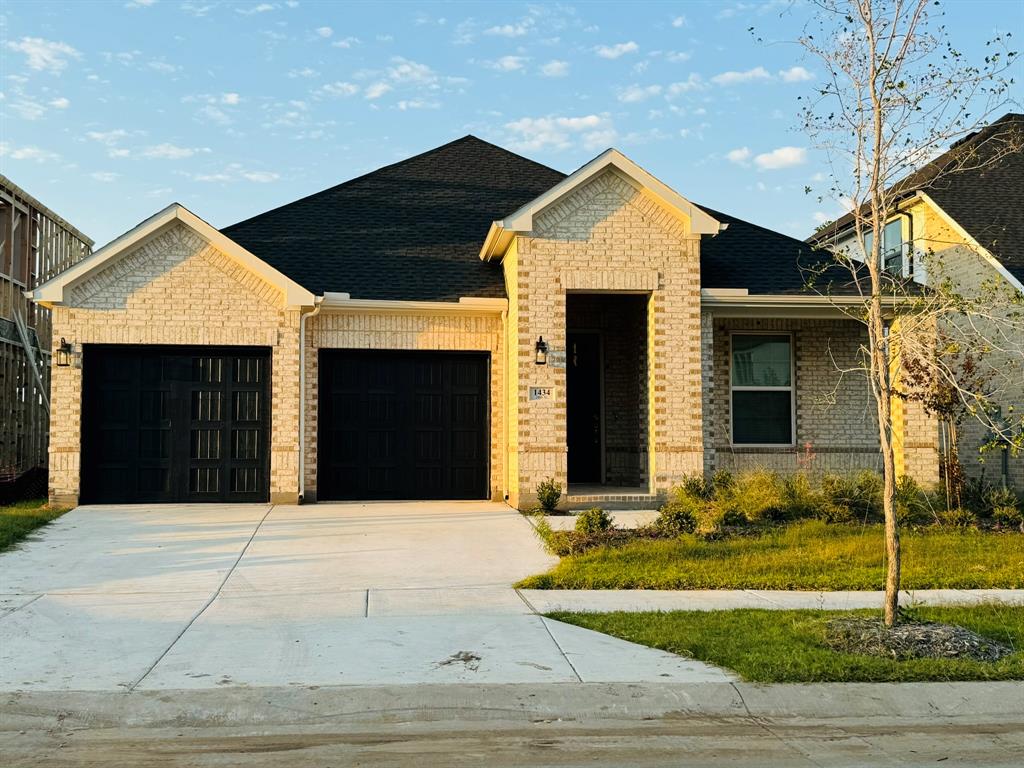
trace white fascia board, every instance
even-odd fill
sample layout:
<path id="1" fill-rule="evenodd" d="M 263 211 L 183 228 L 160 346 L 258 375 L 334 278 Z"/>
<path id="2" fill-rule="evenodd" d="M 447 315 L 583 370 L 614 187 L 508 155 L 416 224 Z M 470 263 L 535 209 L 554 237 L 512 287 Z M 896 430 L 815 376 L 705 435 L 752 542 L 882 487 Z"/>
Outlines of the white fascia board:
<path id="1" fill-rule="evenodd" d="M 224 235 L 180 204 L 173 203 L 114 240 L 105 246 L 50 280 L 25 293 L 28 298 L 47 307 L 63 303 L 65 288 L 85 277 L 145 239 L 152 236 L 177 221 L 185 223 L 206 241 L 244 266 L 252 272 L 283 291 L 287 306 L 313 306 L 315 295 Z"/>
<path id="2" fill-rule="evenodd" d="M 701 308 L 721 317 L 786 317 L 825 318 L 841 316 L 858 307 L 863 306 L 866 299 L 858 296 L 785 295 L 748 295 L 745 289 L 706 289 L 701 289 Z M 882 304 L 888 310 L 913 299 L 887 296 L 882 298 Z"/>
<path id="3" fill-rule="evenodd" d="M 457 314 L 498 315 L 507 310 L 508 306 L 507 298 L 461 297 L 458 302 L 355 299 L 349 298 L 349 294 L 327 292 L 324 296 L 321 306 L 324 312 L 366 312 L 443 315 Z"/>
<path id="4" fill-rule="evenodd" d="M 615 149 L 609 148 L 574 172 L 550 189 L 502 220 L 493 222 L 480 254 L 481 259 L 488 260 L 502 254 L 507 241 L 502 242 L 502 236 L 507 232 L 509 239 L 515 234 L 533 231 L 533 219 L 535 215 L 608 167 L 612 166 L 660 199 L 665 204 L 677 210 L 690 220 L 691 230 L 694 234 L 716 234 L 723 230 L 722 224 Z"/>
<path id="5" fill-rule="evenodd" d="M 1024 284 L 1005 268 L 999 260 L 987 249 L 982 246 L 951 216 L 934 201 L 927 193 L 919 191 L 917 195 L 931 206 L 972 248 L 976 249 L 993 268 L 1018 291 L 1024 293 Z"/>

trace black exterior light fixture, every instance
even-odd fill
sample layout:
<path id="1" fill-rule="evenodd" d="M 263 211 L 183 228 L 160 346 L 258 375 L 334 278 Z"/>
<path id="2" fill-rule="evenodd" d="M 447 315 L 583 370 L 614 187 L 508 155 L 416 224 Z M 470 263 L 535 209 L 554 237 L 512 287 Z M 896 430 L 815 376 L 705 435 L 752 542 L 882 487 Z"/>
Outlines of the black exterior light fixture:
<path id="1" fill-rule="evenodd" d="M 56 365 L 60 367 L 66 367 L 70 365 L 70 360 L 73 353 L 73 345 L 67 342 L 65 338 L 61 336 L 60 345 L 56 351 Z"/>
<path id="2" fill-rule="evenodd" d="M 548 344 L 544 341 L 543 336 L 539 336 L 535 346 L 535 363 L 538 365 L 546 365 L 548 353 Z"/>

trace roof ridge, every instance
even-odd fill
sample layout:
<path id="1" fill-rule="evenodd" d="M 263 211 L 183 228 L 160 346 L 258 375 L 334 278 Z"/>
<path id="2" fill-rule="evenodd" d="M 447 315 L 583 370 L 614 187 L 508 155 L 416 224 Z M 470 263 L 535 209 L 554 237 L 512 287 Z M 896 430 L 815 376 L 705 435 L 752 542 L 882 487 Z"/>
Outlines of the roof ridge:
<path id="1" fill-rule="evenodd" d="M 408 163 L 438 152 L 461 143 L 472 141 L 481 143 L 548 171 L 564 175 L 564 173 L 493 143 L 480 138 L 472 134 L 468 134 L 438 146 L 392 163 L 378 167 L 367 172 L 296 199 L 274 207 L 221 228 L 221 232 L 251 222 L 290 206 L 309 200 L 359 181 L 380 172 L 396 168 Z"/>

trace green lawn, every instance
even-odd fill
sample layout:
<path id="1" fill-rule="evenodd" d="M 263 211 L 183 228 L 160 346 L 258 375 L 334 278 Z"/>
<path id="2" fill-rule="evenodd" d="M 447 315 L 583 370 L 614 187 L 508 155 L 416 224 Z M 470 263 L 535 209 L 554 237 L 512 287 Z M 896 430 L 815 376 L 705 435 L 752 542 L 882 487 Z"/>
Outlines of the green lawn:
<path id="1" fill-rule="evenodd" d="M 6 506 L 0 506 L 0 551 L 7 549 L 36 529 L 50 522 L 68 511 L 69 507 L 57 507 L 51 508 L 47 506 L 46 500 L 37 499 L 19 502 Z"/>
<path id="2" fill-rule="evenodd" d="M 880 682 L 1024 679 L 1024 606 L 982 605 L 967 607 L 916 608 L 911 613 L 915 618 L 957 624 L 1015 648 L 1016 652 L 997 662 L 938 659 L 915 659 L 902 661 L 833 651 L 824 644 L 824 623 L 830 618 L 847 615 L 879 616 L 877 611 L 739 610 L 703 612 L 631 613 L 554 613 L 550 617 L 637 643 L 691 657 L 735 671 L 746 680 L 756 682 Z"/>
<path id="3" fill-rule="evenodd" d="M 566 556 L 547 573 L 528 577 L 515 585 L 521 588 L 614 589 L 737 589 L 874 590 L 883 588 L 883 531 L 880 525 L 857 526 L 801 521 L 758 535 L 735 536 L 719 540 L 708 540 L 692 535 L 663 540 L 637 540 L 621 546 L 603 546 L 578 555 Z M 947 588 L 1024 588 L 1024 534 L 933 527 L 902 532 L 904 589 Z"/>

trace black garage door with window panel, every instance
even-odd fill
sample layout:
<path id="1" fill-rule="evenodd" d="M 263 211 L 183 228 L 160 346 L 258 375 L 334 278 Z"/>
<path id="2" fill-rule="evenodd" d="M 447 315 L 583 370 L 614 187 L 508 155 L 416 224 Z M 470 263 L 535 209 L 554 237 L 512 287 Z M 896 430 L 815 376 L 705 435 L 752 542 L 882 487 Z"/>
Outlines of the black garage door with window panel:
<path id="1" fill-rule="evenodd" d="M 269 494 L 269 427 L 270 357 L 268 349 L 207 347 L 117 346 L 85 345 L 83 367 L 82 472 L 81 493 L 82 503 L 267 501 Z"/>
<path id="2" fill-rule="evenodd" d="M 367 499 L 488 499 L 489 437 L 488 408 L 489 355 L 477 353 L 320 350 L 319 387 L 318 499 Z"/>

